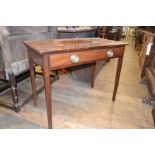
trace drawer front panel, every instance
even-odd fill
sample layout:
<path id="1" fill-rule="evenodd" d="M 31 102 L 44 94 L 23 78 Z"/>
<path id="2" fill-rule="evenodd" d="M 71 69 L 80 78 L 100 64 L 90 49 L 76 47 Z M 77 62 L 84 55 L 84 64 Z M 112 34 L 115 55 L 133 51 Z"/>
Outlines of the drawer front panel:
<path id="1" fill-rule="evenodd" d="M 95 50 L 83 51 L 67 53 L 59 53 L 51 55 L 50 56 L 50 67 L 52 68 L 63 67 L 67 67 L 81 64 L 86 63 L 90 63 L 94 61 L 107 59 L 109 58 L 107 53 L 109 49 L 108 48 L 106 49 Z M 113 58 L 122 56 L 124 52 L 124 47 L 118 47 L 116 48 L 111 48 L 111 49 L 113 53 L 110 58 Z"/>

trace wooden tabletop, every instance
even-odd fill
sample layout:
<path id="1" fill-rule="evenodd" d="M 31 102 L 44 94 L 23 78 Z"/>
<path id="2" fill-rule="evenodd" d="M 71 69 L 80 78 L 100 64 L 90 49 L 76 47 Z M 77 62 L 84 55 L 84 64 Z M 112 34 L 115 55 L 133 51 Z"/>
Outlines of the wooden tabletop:
<path id="1" fill-rule="evenodd" d="M 71 52 L 76 50 L 76 51 L 80 50 L 95 49 L 103 47 L 114 47 L 123 46 L 127 45 L 127 43 L 116 41 L 104 39 L 98 38 L 74 38 L 70 39 L 49 39 L 45 40 L 29 41 L 25 41 L 24 44 L 31 49 L 32 49 L 40 54 L 54 53 L 61 52 Z"/>

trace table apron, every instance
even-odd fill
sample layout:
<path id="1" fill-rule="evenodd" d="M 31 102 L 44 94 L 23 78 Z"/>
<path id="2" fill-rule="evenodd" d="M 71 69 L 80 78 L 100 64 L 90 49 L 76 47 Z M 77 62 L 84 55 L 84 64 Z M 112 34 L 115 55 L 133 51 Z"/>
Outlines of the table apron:
<path id="1" fill-rule="evenodd" d="M 39 54 L 36 52 L 30 49 L 28 49 L 28 58 L 30 59 L 36 64 L 42 67 L 43 67 L 43 55 Z"/>
<path id="2" fill-rule="evenodd" d="M 108 54 L 107 56 L 107 51 L 110 49 L 108 48 L 104 49 L 99 49 L 83 51 L 78 51 L 66 53 L 61 53 L 53 54 L 49 55 L 50 67 L 50 69 L 55 69 L 59 68 L 64 67 L 76 66 L 82 64 L 91 63 L 96 61 L 109 59 Z M 116 48 L 111 48 L 112 52 L 113 50 L 113 56 L 111 57 L 110 58 L 122 57 L 124 53 L 124 47 L 114 47 Z M 71 56 L 73 55 L 78 56 L 79 60 L 78 62 L 74 63 L 71 60 Z"/>

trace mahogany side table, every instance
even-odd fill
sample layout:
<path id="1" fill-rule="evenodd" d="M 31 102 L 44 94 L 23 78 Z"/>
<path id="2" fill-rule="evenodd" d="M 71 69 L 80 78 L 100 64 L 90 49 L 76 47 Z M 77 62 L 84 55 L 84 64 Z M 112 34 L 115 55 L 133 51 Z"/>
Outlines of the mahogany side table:
<path id="1" fill-rule="evenodd" d="M 105 39 L 97 38 L 78 38 L 80 39 L 74 38 L 76 39 L 53 39 L 47 40 L 29 41 L 25 41 L 24 43 L 27 47 L 29 63 L 30 67 L 31 79 L 33 99 L 33 102 L 36 107 L 37 103 L 37 97 L 36 88 L 35 73 L 34 69 L 35 63 L 43 68 L 44 82 L 45 89 L 46 105 L 47 111 L 48 127 L 52 129 L 52 100 L 51 96 L 52 92 L 50 78 L 50 72 L 51 70 L 55 70 L 66 67 L 70 67 L 83 64 L 92 64 L 92 72 L 91 87 L 95 86 L 94 85 L 95 75 L 95 67 L 96 61 L 101 60 L 111 59 L 114 58 L 118 58 L 118 62 L 116 74 L 114 87 L 112 100 L 115 101 L 119 82 L 123 59 L 125 47 L 127 43 L 109 40 Z"/>

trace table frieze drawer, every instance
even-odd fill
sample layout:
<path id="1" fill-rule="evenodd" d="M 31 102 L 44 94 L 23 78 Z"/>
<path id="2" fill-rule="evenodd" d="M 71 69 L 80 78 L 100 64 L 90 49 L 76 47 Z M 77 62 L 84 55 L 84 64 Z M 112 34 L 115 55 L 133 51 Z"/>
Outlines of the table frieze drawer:
<path id="1" fill-rule="evenodd" d="M 55 68 L 63 66 L 63 67 L 67 67 L 75 65 L 79 65 L 80 64 L 92 62 L 97 60 L 101 60 L 105 59 L 118 57 L 122 56 L 124 51 L 124 47 L 116 47 L 114 48 L 110 48 L 95 50 L 88 50 L 77 52 L 79 51 L 64 53 L 59 53 L 51 55 L 50 56 L 50 66 L 51 68 Z"/>

